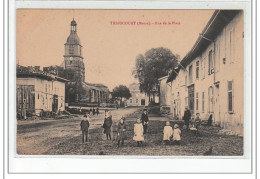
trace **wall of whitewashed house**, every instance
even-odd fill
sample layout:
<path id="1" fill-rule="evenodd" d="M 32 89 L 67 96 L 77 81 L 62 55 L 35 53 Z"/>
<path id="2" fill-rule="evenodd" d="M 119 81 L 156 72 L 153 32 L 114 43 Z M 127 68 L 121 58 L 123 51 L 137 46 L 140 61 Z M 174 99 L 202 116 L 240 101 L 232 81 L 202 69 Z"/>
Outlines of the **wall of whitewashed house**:
<path id="1" fill-rule="evenodd" d="M 173 117 L 181 119 L 184 113 L 185 106 L 189 105 L 188 104 L 187 97 L 188 97 L 187 88 L 185 84 L 185 79 L 186 73 L 184 70 L 180 70 L 180 71 L 176 79 L 171 82 L 171 112 L 173 116 Z"/>
<path id="2" fill-rule="evenodd" d="M 36 78 L 17 78 L 17 85 L 26 86 L 34 86 L 35 92 L 34 90 L 35 108 L 35 114 L 38 115 L 40 114 L 41 110 L 48 111 L 52 111 L 53 95 L 57 95 L 58 97 L 58 108 L 61 112 L 65 110 L 65 84 L 64 82 L 56 81 L 52 81 Z"/>
<path id="3" fill-rule="evenodd" d="M 188 96 L 187 87 L 194 84 L 194 114 L 199 113 L 202 119 L 208 119 L 209 115 L 213 113 L 213 119 L 214 123 L 231 130 L 241 134 L 243 133 L 243 112 L 244 102 L 243 98 L 244 70 L 243 65 L 244 58 L 243 49 L 244 51 L 243 42 L 244 39 L 243 34 L 244 31 L 243 26 L 243 12 L 241 12 L 225 27 L 215 40 L 215 45 L 213 41 L 204 52 L 190 63 L 186 68 L 186 71 L 180 70 L 179 74 L 176 79 L 172 83 L 172 111 L 174 116 L 174 109 L 176 109 L 176 103 L 178 102 L 179 115 L 183 116 L 185 106 L 187 106 L 187 98 Z M 212 65 L 210 69 L 209 65 L 209 57 L 212 52 Z M 187 83 L 185 86 L 185 78 L 187 78 Z M 196 68 L 198 68 L 198 74 L 196 74 Z M 190 79 L 189 74 L 192 74 Z"/>
<path id="4" fill-rule="evenodd" d="M 164 77 L 159 79 L 160 85 L 160 95 L 159 100 L 160 106 L 170 106 L 171 104 L 171 88 L 170 84 L 166 83 L 166 82 L 168 78 L 168 76 Z"/>
<path id="5" fill-rule="evenodd" d="M 129 88 L 131 96 L 126 102 L 126 105 L 129 106 L 147 106 L 149 104 L 149 100 L 148 96 L 144 93 L 141 92 L 139 88 L 139 84 L 137 83 L 134 83 L 130 84 Z"/>

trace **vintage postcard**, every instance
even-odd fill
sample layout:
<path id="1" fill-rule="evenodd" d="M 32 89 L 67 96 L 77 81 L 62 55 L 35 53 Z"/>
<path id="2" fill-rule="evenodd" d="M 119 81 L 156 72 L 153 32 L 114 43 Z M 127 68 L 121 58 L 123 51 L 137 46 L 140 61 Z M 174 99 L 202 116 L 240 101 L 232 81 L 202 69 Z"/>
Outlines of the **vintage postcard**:
<path id="1" fill-rule="evenodd" d="M 245 157 L 245 131 L 245 54 L 245 8 L 229 9 L 110 9 L 61 9 L 17 8 L 15 18 L 16 64 L 15 77 L 16 89 L 15 100 L 16 104 L 15 117 L 15 135 L 14 148 L 16 157 L 49 157 L 64 156 L 68 157 L 88 156 L 101 158 L 134 157 L 186 157 L 215 158 L 222 157 L 241 158 Z"/>

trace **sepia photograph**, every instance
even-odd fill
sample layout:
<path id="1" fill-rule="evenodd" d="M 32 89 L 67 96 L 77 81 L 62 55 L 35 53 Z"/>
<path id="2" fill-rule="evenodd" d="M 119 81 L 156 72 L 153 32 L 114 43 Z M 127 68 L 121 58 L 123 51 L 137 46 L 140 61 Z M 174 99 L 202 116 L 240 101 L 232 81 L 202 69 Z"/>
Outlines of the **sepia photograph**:
<path id="1" fill-rule="evenodd" d="M 16 38 L 16 122 L 15 151 L 18 156 L 52 155 L 129 156 L 197 156 L 205 157 L 226 156 L 244 156 L 244 45 L 244 9 L 100 9 L 31 9 L 17 8 L 16 13 Z"/>

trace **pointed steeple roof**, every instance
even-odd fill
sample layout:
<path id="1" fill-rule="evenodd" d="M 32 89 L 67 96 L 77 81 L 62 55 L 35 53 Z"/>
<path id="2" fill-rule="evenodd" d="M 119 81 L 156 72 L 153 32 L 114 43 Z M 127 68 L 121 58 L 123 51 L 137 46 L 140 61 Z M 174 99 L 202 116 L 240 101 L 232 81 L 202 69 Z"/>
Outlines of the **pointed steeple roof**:
<path id="1" fill-rule="evenodd" d="M 71 31 L 69 37 L 67 39 L 66 44 L 76 45 L 80 45 L 80 40 L 77 34 L 77 32 L 76 28 L 77 24 L 75 20 L 74 21 L 74 17 L 73 20 L 71 22 Z"/>

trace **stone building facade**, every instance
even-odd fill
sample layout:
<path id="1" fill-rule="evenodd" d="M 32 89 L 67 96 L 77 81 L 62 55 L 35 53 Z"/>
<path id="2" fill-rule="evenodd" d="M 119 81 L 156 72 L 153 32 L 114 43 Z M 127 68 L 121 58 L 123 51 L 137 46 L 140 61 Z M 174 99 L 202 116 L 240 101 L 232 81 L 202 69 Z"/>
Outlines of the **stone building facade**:
<path id="1" fill-rule="evenodd" d="M 38 71 L 34 72 L 18 71 L 17 75 L 16 86 L 16 95 L 17 115 L 26 119 L 27 114 L 40 116 L 44 112 L 51 112 L 55 113 L 65 111 L 65 83 L 69 81 L 60 77 L 48 74 Z"/>
<path id="2" fill-rule="evenodd" d="M 214 124 L 219 125 L 224 128 L 235 132 L 239 134 L 243 135 L 244 107 L 244 21 L 244 15 L 242 10 L 216 10 L 189 53 L 182 59 L 178 68 L 173 70 L 167 81 L 172 87 L 171 104 L 171 108 L 172 115 L 180 118 L 183 116 L 185 106 L 189 107 L 193 114 L 200 113 L 201 118 L 207 120 L 211 114 L 212 115 Z"/>
<path id="3" fill-rule="evenodd" d="M 129 89 L 131 96 L 126 102 L 126 105 L 129 106 L 147 106 L 149 103 L 149 99 L 145 93 L 141 93 L 140 89 L 139 88 L 139 84 L 137 83 L 133 83 L 129 85 Z"/>

